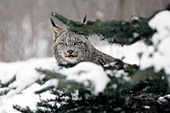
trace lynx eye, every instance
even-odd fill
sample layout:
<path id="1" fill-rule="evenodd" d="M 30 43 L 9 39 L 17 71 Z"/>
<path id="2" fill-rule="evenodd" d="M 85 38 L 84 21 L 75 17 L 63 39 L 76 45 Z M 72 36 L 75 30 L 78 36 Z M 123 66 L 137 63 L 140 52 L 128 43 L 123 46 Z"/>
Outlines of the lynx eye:
<path id="1" fill-rule="evenodd" d="M 67 46 L 67 43 L 66 42 L 62 42 L 58 44 L 62 46 Z"/>
<path id="2" fill-rule="evenodd" d="M 75 42 L 74 45 L 79 45 L 83 43 L 84 42 Z"/>

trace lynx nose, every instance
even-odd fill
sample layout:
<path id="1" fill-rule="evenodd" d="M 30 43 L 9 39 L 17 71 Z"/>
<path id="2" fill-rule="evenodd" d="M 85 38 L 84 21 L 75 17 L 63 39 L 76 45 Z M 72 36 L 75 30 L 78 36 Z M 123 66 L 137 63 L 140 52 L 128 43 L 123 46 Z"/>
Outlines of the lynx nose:
<path id="1" fill-rule="evenodd" d="M 67 52 L 70 54 L 71 54 L 75 51 L 73 50 L 68 50 Z"/>

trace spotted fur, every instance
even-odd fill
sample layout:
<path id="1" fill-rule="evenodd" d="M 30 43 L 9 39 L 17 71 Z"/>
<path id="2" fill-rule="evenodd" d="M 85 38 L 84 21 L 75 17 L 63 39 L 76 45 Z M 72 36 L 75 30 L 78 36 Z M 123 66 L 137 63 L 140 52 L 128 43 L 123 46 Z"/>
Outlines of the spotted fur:
<path id="1" fill-rule="evenodd" d="M 114 61 L 114 58 L 108 55 L 107 55 L 100 51 L 94 48 L 94 47 L 89 40 L 85 36 L 77 34 L 74 33 L 66 30 L 62 30 L 62 29 L 55 26 L 53 26 L 53 37 L 54 41 L 53 48 L 53 53 L 57 61 L 60 62 L 76 63 L 84 61 L 88 61 L 101 65 L 107 64 Z"/>

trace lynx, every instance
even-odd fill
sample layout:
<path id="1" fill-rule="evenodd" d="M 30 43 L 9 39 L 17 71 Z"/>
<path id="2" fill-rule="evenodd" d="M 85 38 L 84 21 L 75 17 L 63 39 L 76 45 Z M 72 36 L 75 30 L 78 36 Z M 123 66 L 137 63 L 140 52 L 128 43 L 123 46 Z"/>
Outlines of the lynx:
<path id="1" fill-rule="evenodd" d="M 53 53 L 55 57 L 58 62 L 63 62 L 72 63 L 70 64 L 78 63 L 84 61 L 89 61 L 100 65 L 104 65 L 114 61 L 115 59 L 112 57 L 108 55 L 107 55 L 100 51 L 94 48 L 94 47 L 88 39 L 88 38 L 82 35 L 77 34 L 67 30 L 67 28 L 68 26 L 64 24 L 60 21 L 56 19 L 54 18 L 52 19 L 51 17 L 51 22 L 53 26 L 52 33 L 53 31 L 53 38 L 54 42 L 53 47 Z M 53 21 L 54 19 L 56 20 L 54 21 Z"/>

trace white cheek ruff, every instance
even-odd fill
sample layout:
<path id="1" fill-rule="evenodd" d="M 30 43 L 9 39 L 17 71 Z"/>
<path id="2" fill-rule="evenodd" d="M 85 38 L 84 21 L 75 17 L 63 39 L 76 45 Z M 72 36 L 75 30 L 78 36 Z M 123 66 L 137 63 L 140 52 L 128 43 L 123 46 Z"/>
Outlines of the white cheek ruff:
<path id="1" fill-rule="evenodd" d="M 77 63 L 77 58 L 74 58 L 64 57 L 65 60 L 70 63 Z"/>
<path id="2" fill-rule="evenodd" d="M 61 54 L 62 57 L 66 62 L 71 63 L 77 63 L 77 57 L 72 58 L 66 57 L 65 58 L 64 54 Z"/>

